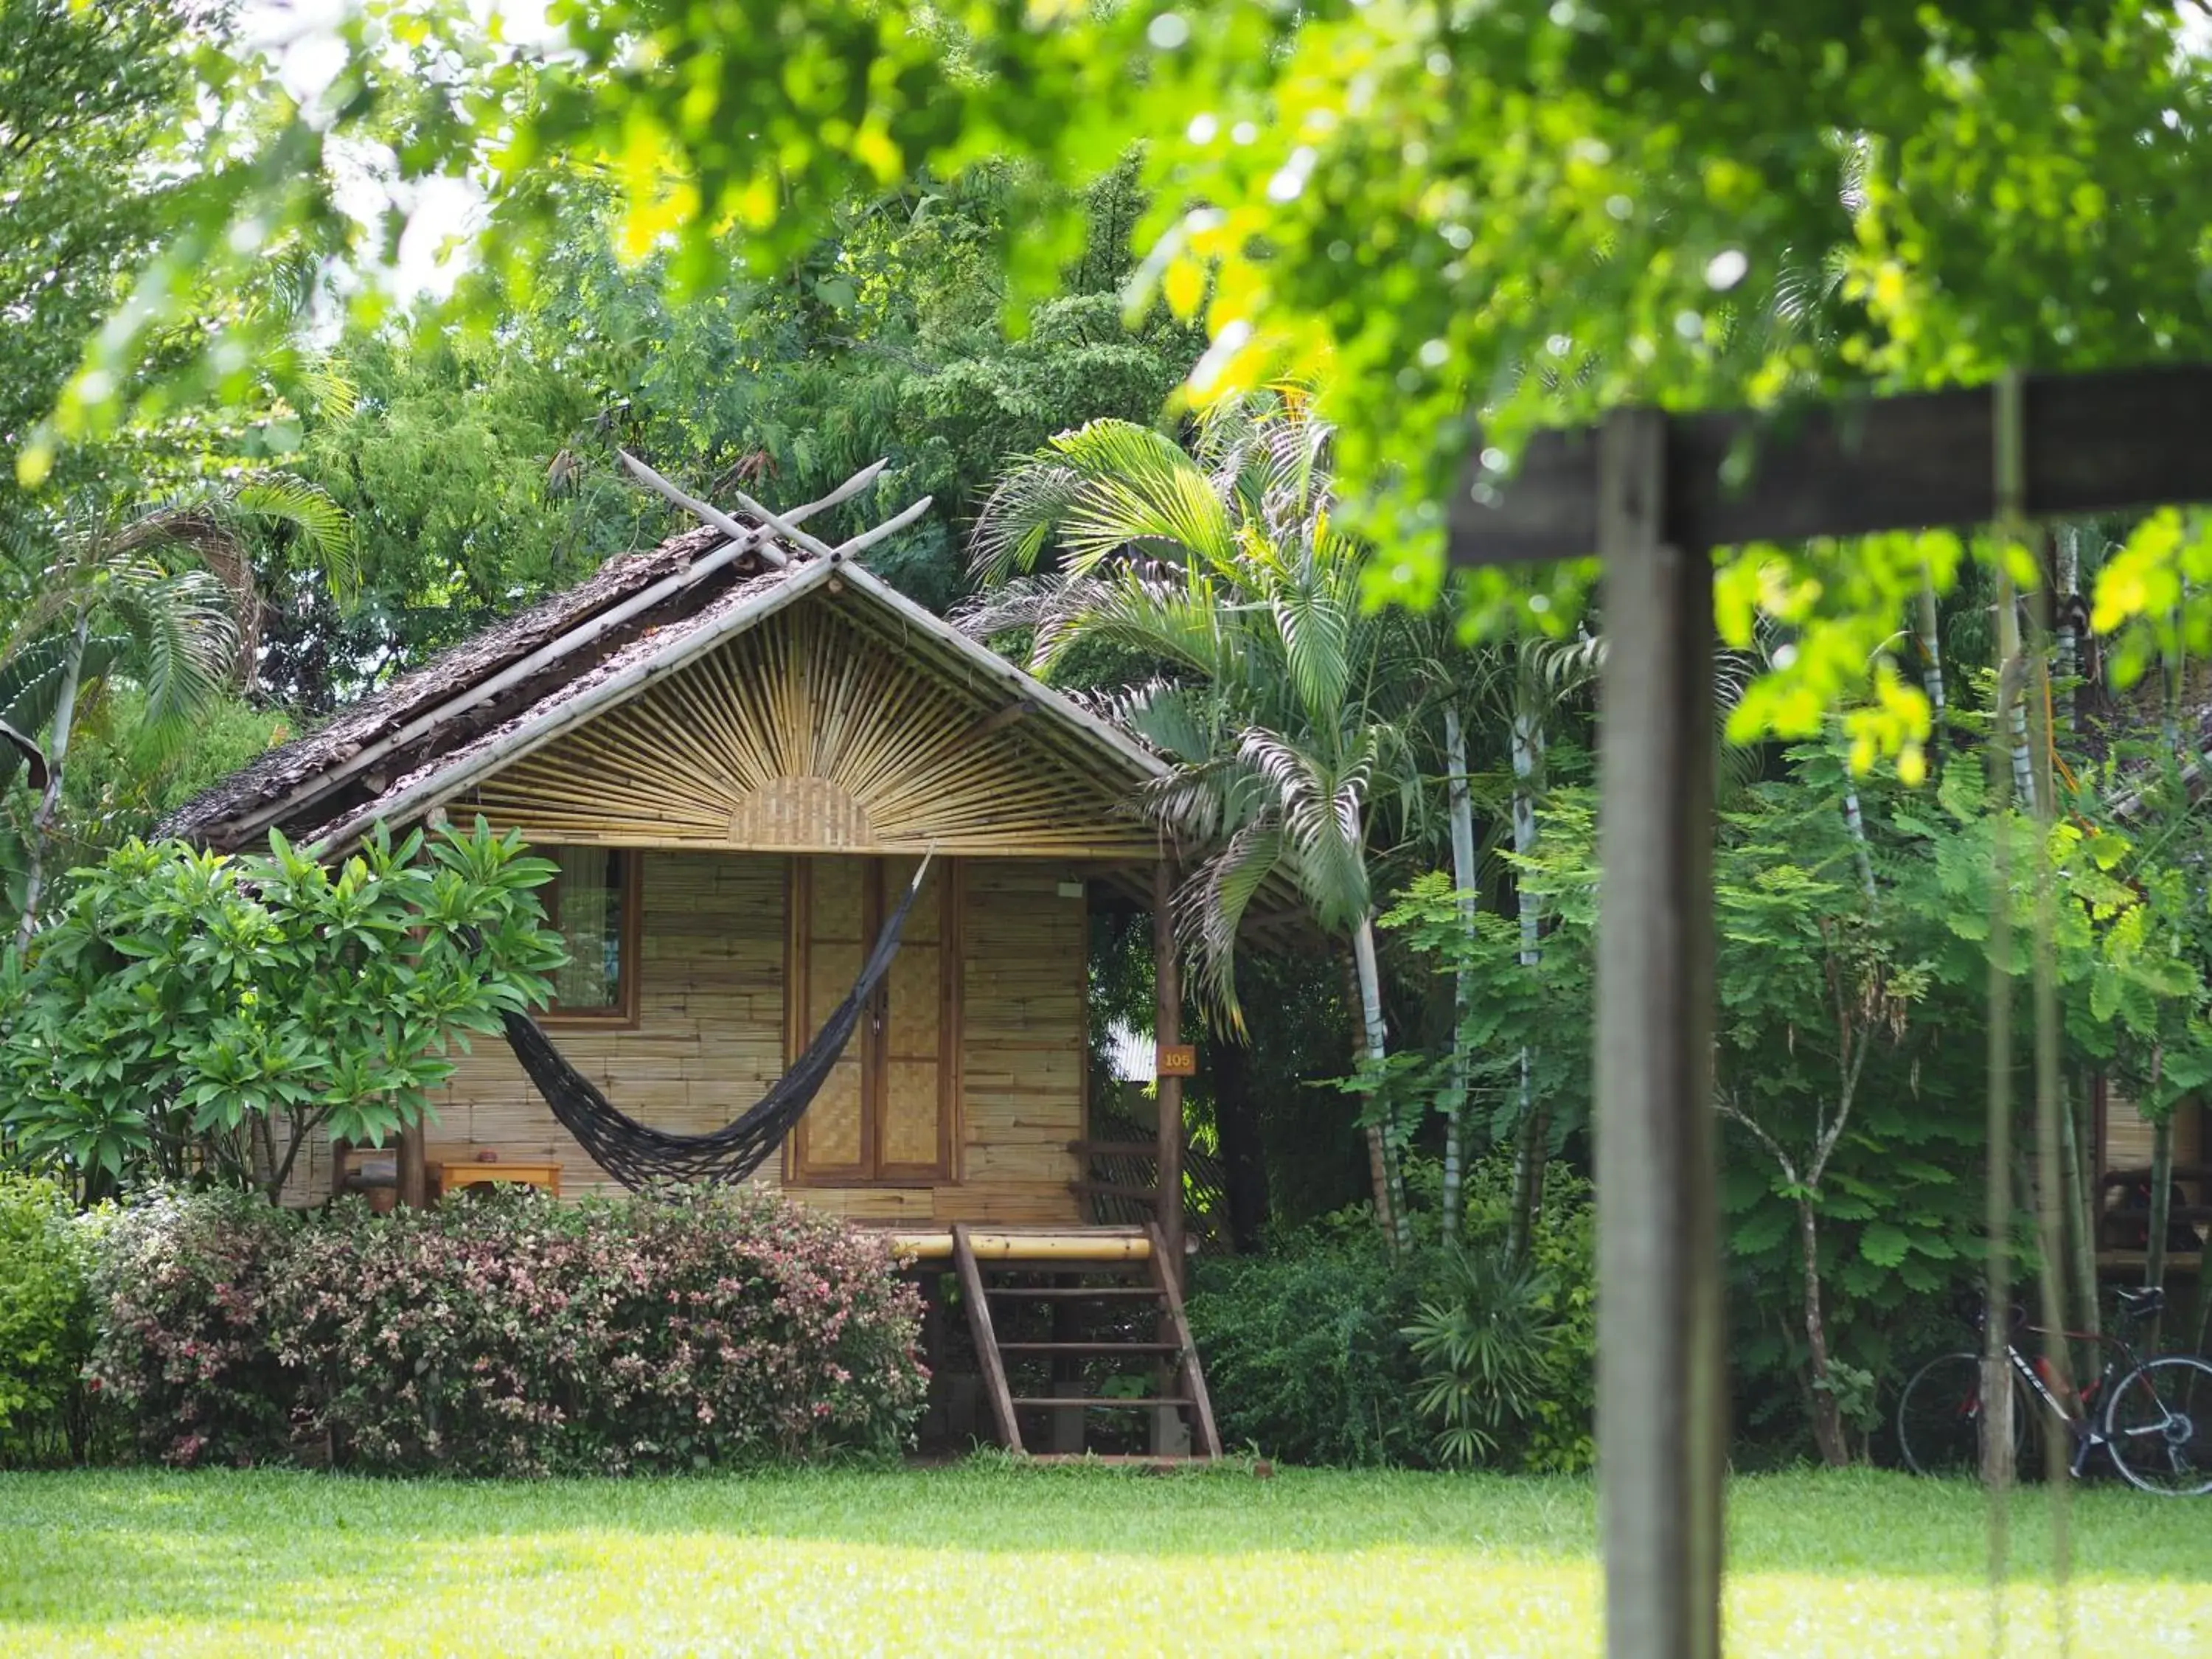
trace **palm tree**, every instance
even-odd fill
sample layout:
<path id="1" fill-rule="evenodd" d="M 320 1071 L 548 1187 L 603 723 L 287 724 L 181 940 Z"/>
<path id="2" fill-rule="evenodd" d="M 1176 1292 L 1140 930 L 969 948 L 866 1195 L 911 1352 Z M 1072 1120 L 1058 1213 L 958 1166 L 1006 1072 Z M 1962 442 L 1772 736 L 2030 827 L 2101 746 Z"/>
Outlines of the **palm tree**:
<path id="1" fill-rule="evenodd" d="M 90 513 L 62 526 L 44 548 L 16 547 L 0 567 L 12 619 L 0 635 L 0 791 L 23 769 L 38 797 L 25 839 L 23 894 L 15 941 L 26 945 L 37 929 L 46 881 L 46 860 L 61 803 L 72 740 L 88 690 L 109 681 L 130 681 L 143 696 L 131 748 L 149 766 L 170 760 L 189 742 L 196 718 L 231 686 L 252 656 L 258 612 L 251 573 L 250 537 L 258 526 L 289 525 L 345 591 L 355 583 L 350 526 L 341 509 L 319 488 L 282 475 L 204 491 L 119 517 Z"/>
<path id="2" fill-rule="evenodd" d="M 1296 391 L 1223 406 L 1200 422 L 1193 454 L 1158 432 L 1121 421 L 1101 421 L 1063 434 L 1013 466 L 990 496 L 973 536 L 974 568 L 992 588 L 964 618 L 978 634 L 1031 629 L 1030 665 L 1048 678 L 1076 653 L 1115 653 L 1133 668 L 1111 700 L 1113 714 L 1170 761 L 1171 773 L 1147 794 L 1146 807 L 1185 843 L 1212 848 L 1176 895 L 1177 926 L 1200 963 L 1199 983 L 1228 1024 L 1242 1027 L 1234 975 L 1237 939 L 1254 901 L 1270 885 L 1287 882 L 1321 929 L 1348 944 L 1370 1089 L 1369 1143 L 1379 1218 L 1397 1248 L 1412 1243 L 1401 1166 L 1401 1132 L 1380 1088 L 1389 1049 L 1374 934 L 1373 839 L 1378 797 L 1403 821 L 1419 814 L 1421 794 L 1413 750 L 1420 685 L 1431 667 L 1420 629 L 1402 615 L 1365 609 L 1359 592 L 1362 547 L 1334 526 L 1328 428 Z M 1048 550 L 1059 552 L 1057 568 L 1035 574 Z"/>

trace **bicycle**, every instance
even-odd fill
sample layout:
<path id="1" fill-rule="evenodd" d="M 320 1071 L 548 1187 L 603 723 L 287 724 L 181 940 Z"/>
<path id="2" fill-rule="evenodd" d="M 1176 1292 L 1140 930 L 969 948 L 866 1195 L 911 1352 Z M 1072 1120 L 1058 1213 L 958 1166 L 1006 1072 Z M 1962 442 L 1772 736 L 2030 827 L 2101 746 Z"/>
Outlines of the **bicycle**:
<path id="1" fill-rule="evenodd" d="M 2123 1334 L 2099 1340 L 2109 1354 L 2100 1376 L 2081 1390 L 2076 1404 L 2062 1398 L 2040 1358 L 2030 1359 L 2008 1337 L 2005 1350 L 2014 1390 L 2012 1426 L 2015 1462 L 2025 1449 L 2032 1399 L 2070 1434 L 2075 1443 L 2069 1473 L 2078 1479 L 2100 1449 L 2129 1482 L 2147 1492 L 2176 1497 L 2212 1493 L 2212 1363 L 2191 1354 L 2139 1355 Z M 1971 1473 L 1980 1467 L 1984 1357 L 1960 1352 L 1935 1358 L 1914 1374 L 1899 1398 L 1896 1426 L 1906 1467 L 1923 1476 Z M 2162 1311 L 2165 1294 L 2155 1287 L 2119 1291 L 2124 1329 L 2132 1329 Z M 2073 1340 L 2092 1340 L 2079 1333 L 2064 1333 Z"/>

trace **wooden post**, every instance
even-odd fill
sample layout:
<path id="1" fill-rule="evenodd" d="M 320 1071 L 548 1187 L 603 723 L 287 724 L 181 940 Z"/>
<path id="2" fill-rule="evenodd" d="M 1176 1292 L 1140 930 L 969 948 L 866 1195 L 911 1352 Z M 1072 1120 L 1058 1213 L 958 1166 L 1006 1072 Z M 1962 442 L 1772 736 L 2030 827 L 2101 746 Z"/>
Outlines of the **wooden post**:
<path id="1" fill-rule="evenodd" d="M 1598 529 L 1607 642 L 1600 728 L 1601 895 L 1597 988 L 1595 1163 L 1599 1267 L 1597 1447 L 1606 1571 L 1607 1652 L 1615 1659 L 1710 1659 L 1719 1651 L 1722 1479 L 1725 1454 L 1711 1066 L 1712 590 L 1710 556 L 1663 542 L 1665 424 L 1657 410 L 1620 410 L 1600 429 Z"/>
<path id="2" fill-rule="evenodd" d="M 1166 1074 L 1164 1067 L 1156 1082 L 1158 1112 L 1158 1173 L 1157 1212 L 1160 1232 L 1168 1254 L 1165 1267 L 1180 1288 L 1183 1267 L 1185 1232 L 1182 1188 L 1183 1123 L 1182 1078 Z M 1153 914 L 1156 964 L 1156 1050 L 1181 1042 L 1182 993 L 1171 908 L 1174 870 L 1165 858 L 1154 866 Z"/>
<path id="3" fill-rule="evenodd" d="M 1180 1288 L 1184 1263 L 1185 1228 L 1182 1169 L 1183 1138 L 1182 1079 L 1163 1064 L 1157 1066 L 1157 1226 L 1153 1238 L 1162 1285 Z M 1175 870 L 1164 856 L 1154 866 L 1153 897 L 1156 988 L 1156 1060 L 1165 1048 L 1181 1043 L 1182 992 L 1171 908 Z M 1178 1455 L 1188 1447 L 1179 1409 L 1167 1408 L 1152 1412 L 1152 1447 L 1154 1455 Z M 1155 1335 L 1157 1340 L 1170 1340 L 1171 1317 L 1164 1309 Z M 1164 1369 L 1162 1383 L 1174 1373 Z"/>
<path id="4" fill-rule="evenodd" d="M 423 1131 L 419 1122 L 402 1129 L 398 1140 L 396 1166 L 398 1205 L 420 1210 L 428 1207 L 428 1182 Z"/>

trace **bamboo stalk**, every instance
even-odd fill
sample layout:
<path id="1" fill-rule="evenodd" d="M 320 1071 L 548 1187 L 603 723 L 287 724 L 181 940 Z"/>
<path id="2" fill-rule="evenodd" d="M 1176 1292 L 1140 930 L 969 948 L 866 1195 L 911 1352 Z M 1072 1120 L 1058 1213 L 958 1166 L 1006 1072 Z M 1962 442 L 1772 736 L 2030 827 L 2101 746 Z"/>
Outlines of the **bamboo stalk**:
<path id="1" fill-rule="evenodd" d="M 1445 1109 L 1446 1138 L 1441 1200 L 1440 1237 L 1447 1246 L 1456 1243 L 1460 1235 L 1464 1206 L 1465 1133 L 1470 1069 L 1462 1029 L 1472 1011 L 1474 997 L 1472 969 L 1462 963 L 1455 975 L 1451 1072 Z M 1461 918 L 1471 944 L 1475 927 L 1475 850 L 1465 737 L 1456 703 L 1448 702 L 1443 712 L 1452 860 Z"/>
<path id="2" fill-rule="evenodd" d="M 2100 1333 L 2101 1315 L 2096 1265 L 2097 1197 L 2087 1178 L 2082 1156 L 2083 1136 L 2075 1099 L 2068 1098 L 2061 1123 L 2069 1212 L 2069 1270 L 2073 1279 L 2072 1290 L 2081 1330 L 2092 1339 L 2076 1367 L 2076 1375 L 2087 1376 L 2095 1369 L 2095 1339 Z"/>
<path id="3" fill-rule="evenodd" d="M 2044 647 L 2045 629 L 2036 629 L 2030 683 L 2039 764 L 2034 779 L 2034 921 L 2033 988 L 2037 1212 L 2041 1258 L 2040 1285 L 2045 1365 L 2062 1399 L 2072 1395 L 2067 1319 L 2064 1181 L 2061 1158 L 2060 1025 L 2056 972 L 2057 884 L 2051 863 L 2051 840 L 2055 820 L 2054 736 L 2050 727 L 2049 657 Z M 2063 1436 L 2046 1433 L 2045 1479 L 2049 1486 L 2060 1652 L 2071 1649 L 2069 1446 Z"/>

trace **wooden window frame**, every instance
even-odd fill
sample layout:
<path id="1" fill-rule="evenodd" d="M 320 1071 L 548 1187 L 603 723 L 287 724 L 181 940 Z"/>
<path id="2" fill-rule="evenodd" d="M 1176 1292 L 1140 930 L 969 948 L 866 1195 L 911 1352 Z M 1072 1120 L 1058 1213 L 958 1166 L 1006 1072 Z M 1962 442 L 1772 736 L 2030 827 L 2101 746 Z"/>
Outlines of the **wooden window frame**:
<path id="1" fill-rule="evenodd" d="M 960 919 L 964 894 L 960 859 L 939 857 L 936 861 L 939 884 L 939 1026 L 938 1163 L 929 1167 L 888 1164 L 883 1155 L 882 1101 L 889 1085 L 887 1054 L 866 1015 L 850 1041 L 860 1045 L 860 1138 L 865 1158 L 852 1173 L 808 1173 L 801 1167 L 799 1126 L 786 1136 L 782 1162 L 783 1185 L 805 1191 L 854 1188 L 924 1190 L 962 1182 L 961 1089 L 963 945 Z M 815 1034 L 806 1001 L 813 866 L 805 854 L 787 858 L 786 877 L 786 1064 L 794 1061 Z M 844 854 L 866 859 L 870 868 L 862 901 L 862 950 L 874 939 L 896 896 L 885 881 L 889 859 L 878 854 Z"/>
<path id="2" fill-rule="evenodd" d="M 635 1030 L 639 1023 L 642 927 L 642 851 L 637 848 L 563 842 L 545 844 L 544 852 L 575 848 L 607 853 L 617 860 L 621 926 L 617 939 L 617 1003 L 611 1007 L 566 1011 L 556 1003 L 550 1005 L 538 1021 L 543 1026 L 605 1030 Z M 549 926 L 558 931 L 561 878 L 557 875 L 544 891 Z"/>

